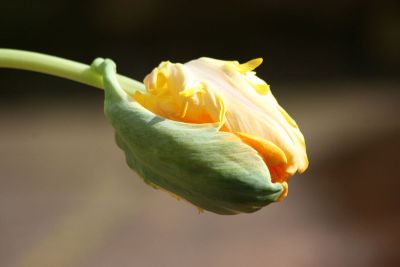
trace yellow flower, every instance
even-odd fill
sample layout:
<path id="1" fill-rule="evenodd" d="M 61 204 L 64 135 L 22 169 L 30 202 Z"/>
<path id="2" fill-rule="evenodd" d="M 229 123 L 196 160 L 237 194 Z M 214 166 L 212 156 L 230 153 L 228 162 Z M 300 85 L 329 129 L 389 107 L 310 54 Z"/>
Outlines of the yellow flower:
<path id="1" fill-rule="evenodd" d="M 159 116 L 169 119 L 182 122 L 199 124 L 208 123 L 218 123 L 220 131 L 233 133 L 237 136 L 246 144 L 256 150 L 269 169 L 273 183 L 280 183 L 284 189 L 278 201 L 286 197 L 288 187 L 287 182 L 288 178 L 297 172 L 303 172 L 308 168 L 308 162 L 304 138 L 296 123 L 278 103 L 274 97 L 267 83 L 258 77 L 253 70 L 262 63 L 262 58 L 254 59 L 240 65 L 237 61 L 224 61 L 204 57 L 184 64 L 175 64 L 168 61 L 163 62 L 144 79 L 146 93 L 137 91 L 133 98 L 144 107 Z"/>
<path id="2" fill-rule="evenodd" d="M 3 52 L 0 58 L 4 66 L 34 70 L 68 78 L 104 89 L 104 113 L 114 128 L 116 143 L 123 150 L 128 166 L 138 174 L 149 185 L 169 192 L 196 205 L 199 209 L 226 215 L 255 212 L 269 204 L 282 199 L 287 195 L 288 188 L 287 179 L 294 174 L 306 170 L 308 163 L 304 139 L 296 123 L 275 100 L 268 85 L 256 76 L 254 69 L 261 64 L 262 59 L 255 59 L 243 64 L 233 61 L 224 61 L 207 58 L 202 58 L 183 64 L 162 63 L 146 77 L 143 84 L 117 74 L 116 65 L 111 59 L 96 58 L 89 69 L 81 64 L 34 53 L 10 50 Z M 21 61 L 21 56 L 27 58 L 29 62 Z"/>

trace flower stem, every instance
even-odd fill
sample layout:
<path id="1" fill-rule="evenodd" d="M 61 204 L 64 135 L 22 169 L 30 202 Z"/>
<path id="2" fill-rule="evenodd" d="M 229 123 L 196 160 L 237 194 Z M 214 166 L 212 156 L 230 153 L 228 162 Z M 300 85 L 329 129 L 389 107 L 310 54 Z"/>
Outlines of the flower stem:
<path id="1" fill-rule="evenodd" d="M 43 73 L 64 78 L 92 86 L 103 90 L 103 84 L 102 77 L 88 65 L 54 56 L 38 53 L 20 50 L 8 49 L 0 49 L 0 68 L 9 68 L 25 70 Z M 143 84 L 137 81 L 121 75 L 117 75 L 117 78 L 121 86 L 128 94 L 132 94 L 137 90 L 144 91 L 144 87 Z"/>

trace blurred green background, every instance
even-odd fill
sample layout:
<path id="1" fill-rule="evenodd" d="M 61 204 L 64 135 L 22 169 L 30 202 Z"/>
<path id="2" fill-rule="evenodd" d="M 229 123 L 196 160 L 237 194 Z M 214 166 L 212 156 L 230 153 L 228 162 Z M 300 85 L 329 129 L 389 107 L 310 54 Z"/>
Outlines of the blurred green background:
<path id="1" fill-rule="evenodd" d="M 183 62 L 202 56 L 243 61 L 262 56 L 264 61 L 257 74 L 268 82 L 278 100 L 297 121 L 305 136 L 310 160 L 309 170 L 305 174 L 292 177 L 288 199 L 249 215 L 221 216 L 206 212 L 199 215 L 193 206 L 147 186 L 126 166 L 122 152 L 114 144 L 113 130 L 102 114 L 103 91 L 72 82 L 39 74 L 0 68 L 0 266 L 79 266 L 278 266 L 400 266 L 400 226 L 399 195 L 400 175 L 397 168 L 400 164 L 400 75 L 400 7 L 397 1 L 306 1 L 263 1 L 259 0 L 237 1 L 170 1 L 152 0 L 42 1 L 0 0 L 0 47 L 26 49 L 60 56 L 87 63 L 99 56 L 112 58 L 117 64 L 120 73 L 140 80 L 162 61 Z"/>

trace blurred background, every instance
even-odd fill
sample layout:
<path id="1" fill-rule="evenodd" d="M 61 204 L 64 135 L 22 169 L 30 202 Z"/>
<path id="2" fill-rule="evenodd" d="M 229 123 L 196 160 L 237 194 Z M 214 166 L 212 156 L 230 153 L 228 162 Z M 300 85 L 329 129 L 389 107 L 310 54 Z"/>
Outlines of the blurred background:
<path id="1" fill-rule="evenodd" d="M 80 267 L 135 266 L 400 266 L 399 156 L 400 146 L 400 7 L 398 1 L 320 1 L 302 0 L 292 1 L 232 0 L 228 1 L 94 0 L 0 1 L 0 47 L 24 49 L 51 54 L 87 63 L 99 56 L 112 58 L 117 64 L 120 73 L 140 80 L 162 61 L 183 62 L 202 56 L 243 61 L 262 56 L 264 61 L 257 74 L 269 83 L 277 99 L 296 120 L 306 137 L 310 166 L 306 173 L 291 178 L 289 197 L 283 202 L 271 205 L 253 214 L 222 216 L 206 212 L 199 214 L 193 206 L 147 186 L 125 164 L 123 154 L 114 143 L 113 130 L 102 114 L 103 91 L 72 82 L 40 74 L 0 68 L 0 266 L 76 266 Z"/>

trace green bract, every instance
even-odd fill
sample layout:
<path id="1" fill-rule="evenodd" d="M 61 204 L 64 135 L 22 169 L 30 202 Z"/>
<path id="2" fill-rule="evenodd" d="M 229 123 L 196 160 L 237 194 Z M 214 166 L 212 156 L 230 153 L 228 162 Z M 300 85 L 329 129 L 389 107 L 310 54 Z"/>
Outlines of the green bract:
<path id="1" fill-rule="evenodd" d="M 243 212 L 253 212 L 276 200 L 283 190 L 281 185 L 272 183 L 267 166 L 255 150 L 243 143 L 234 134 L 218 131 L 217 125 L 211 124 L 190 124 L 169 120 L 158 116 L 145 109 L 126 93 L 117 82 L 115 64 L 110 60 L 97 59 L 91 66 L 102 75 L 105 91 L 104 113 L 116 130 L 116 140 L 118 145 L 125 153 L 128 165 L 133 169 L 150 185 L 167 190 L 187 200 L 200 208 L 220 214 L 235 214 Z"/>

